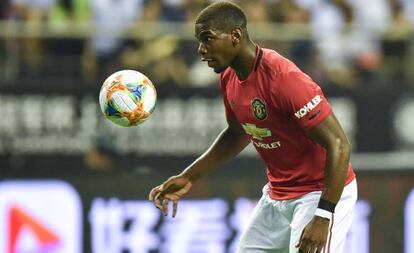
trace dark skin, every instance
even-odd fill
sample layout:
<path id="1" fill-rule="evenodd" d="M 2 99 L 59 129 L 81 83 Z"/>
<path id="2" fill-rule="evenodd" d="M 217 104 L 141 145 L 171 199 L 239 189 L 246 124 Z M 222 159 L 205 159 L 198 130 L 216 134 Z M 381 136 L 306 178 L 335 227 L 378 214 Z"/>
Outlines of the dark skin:
<path id="1" fill-rule="evenodd" d="M 168 204 L 172 201 L 172 217 L 176 215 L 179 201 L 190 189 L 194 183 L 200 178 L 211 172 L 240 153 L 250 142 L 239 122 L 231 118 L 227 118 L 228 125 L 220 134 L 208 150 L 197 159 L 180 174 L 172 177 L 152 189 L 148 198 L 162 211 L 164 215 L 168 215 Z M 209 67 L 213 68 L 215 72 L 220 72 L 227 67 L 231 67 L 235 72 L 240 80 L 245 80 L 253 69 L 256 52 L 256 46 L 248 37 L 245 31 L 239 27 L 235 27 L 229 32 L 221 31 L 202 23 L 195 26 L 195 35 L 199 42 L 198 52 L 203 61 L 207 61 Z M 327 160 L 325 170 L 324 182 L 325 186 L 322 193 L 322 198 L 333 203 L 338 203 L 345 184 L 351 151 L 351 147 L 341 126 L 333 113 L 322 122 L 307 133 L 310 138 L 324 147 L 327 152 Z M 305 226 L 300 239 L 296 246 L 300 252 L 321 252 L 326 243 L 329 229 L 329 220 L 314 215 L 310 222 Z"/>

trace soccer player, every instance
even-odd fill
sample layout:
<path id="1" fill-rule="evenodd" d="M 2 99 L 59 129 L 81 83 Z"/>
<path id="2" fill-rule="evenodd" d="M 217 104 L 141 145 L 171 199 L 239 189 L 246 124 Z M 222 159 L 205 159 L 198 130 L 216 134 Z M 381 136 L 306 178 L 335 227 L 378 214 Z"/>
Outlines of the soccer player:
<path id="1" fill-rule="evenodd" d="M 228 125 L 219 135 L 209 149 L 178 175 L 172 177 L 151 190 L 148 198 L 168 216 L 168 204 L 172 201 L 172 217 L 176 215 L 179 200 L 199 178 L 207 174 L 238 154 L 251 142 L 266 164 L 268 182 L 263 189 L 263 194 L 255 209 L 238 245 L 237 253 L 291 253 L 326 252 L 339 253 L 343 252 L 344 243 L 352 218 L 357 195 L 357 186 L 354 172 L 349 162 L 351 150 L 351 146 L 321 89 L 310 77 L 302 72 L 296 65 L 273 50 L 262 48 L 250 39 L 246 25 L 246 18 L 241 8 L 231 2 L 215 2 L 201 11 L 195 22 L 195 35 L 199 42 L 198 52 L 203 60 L 220 75 L 221 88 Z"/>

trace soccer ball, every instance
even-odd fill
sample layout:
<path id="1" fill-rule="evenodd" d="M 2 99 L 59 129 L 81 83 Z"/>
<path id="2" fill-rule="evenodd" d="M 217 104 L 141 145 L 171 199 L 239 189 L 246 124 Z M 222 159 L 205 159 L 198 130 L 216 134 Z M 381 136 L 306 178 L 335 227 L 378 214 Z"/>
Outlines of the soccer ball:
<path id="1" fill-rule="evenodd" d="M 156 90 L 150 79 L 140 72 L 132 70 L 121 70 L 110 75 L 104 82 L 101 88 L 99 96 L 99 101 L 101 110 L 107 119 L 116 124 L 125 127 L 129 127 L 138 125 L 145 122 L 155 109 L 157 97 Z"/>

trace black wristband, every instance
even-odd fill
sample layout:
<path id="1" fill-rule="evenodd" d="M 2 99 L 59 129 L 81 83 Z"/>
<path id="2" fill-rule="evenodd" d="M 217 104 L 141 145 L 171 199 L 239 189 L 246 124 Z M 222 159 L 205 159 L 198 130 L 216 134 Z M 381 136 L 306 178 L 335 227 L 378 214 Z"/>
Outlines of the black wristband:
<path id="1" fill-rule="evenodd" d="M 318 208 L 328 211 L 332 213 L 334 213 L 334 211 L 336 206 L 337 205 L 333 203 L 328 201 L 321 198 L 318 204 Z"/>

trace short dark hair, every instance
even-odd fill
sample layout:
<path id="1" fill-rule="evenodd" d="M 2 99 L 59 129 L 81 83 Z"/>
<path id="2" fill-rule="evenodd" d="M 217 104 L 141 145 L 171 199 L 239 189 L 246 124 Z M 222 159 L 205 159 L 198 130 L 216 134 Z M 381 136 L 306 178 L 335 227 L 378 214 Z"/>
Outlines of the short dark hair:
<path id="1" fill-rule="evenodd" d="M 240 27 L 242 29 L 247 32 L 247 20 L 245 15 L 243 11 L 239 6 L 234 3 L 227 1 L 219 1 L 211 4 L 201 11 L 195 21 L 196 24 L 205 23 L 209 26 L 218 30 L 225 32 L 229 32 L 236 27 Z"/>

